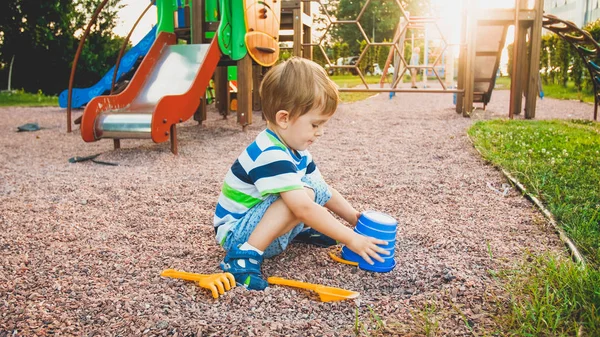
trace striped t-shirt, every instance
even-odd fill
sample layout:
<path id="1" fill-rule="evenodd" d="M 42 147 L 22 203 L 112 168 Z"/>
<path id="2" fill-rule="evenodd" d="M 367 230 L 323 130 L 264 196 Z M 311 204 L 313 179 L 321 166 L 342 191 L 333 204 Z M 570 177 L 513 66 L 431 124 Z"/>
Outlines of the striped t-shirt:
<path id="1" fill-rule="evenodd" d="M 214 225 L 217 232 L 216 240 L 222 244 L 229 230 L 239 219 L 243 218 L 249 209 L 266 199 L 269 195 L 303 188 L 305 184 L 300 180 L 307 174 L 314 178 L 322 179 L 319 171 L 312 159 L 308 150 L 296 152 L 288 149 L 279 139 L 273 131 L 266 129 L 259 134 L 256 138 L 241 154 L 227 172 L 217 204 L 214 219 Z"/>

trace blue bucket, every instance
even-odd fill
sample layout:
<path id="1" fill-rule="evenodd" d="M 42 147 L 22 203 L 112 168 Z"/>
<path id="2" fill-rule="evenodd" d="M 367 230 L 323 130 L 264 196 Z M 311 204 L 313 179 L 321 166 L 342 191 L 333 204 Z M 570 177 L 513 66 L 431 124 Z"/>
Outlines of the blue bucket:
<path id="1" fill-rule="evenodd" d="M 397 221 L 392 217 L 383 213 L 372 211 L 367 211 L 362 213 L 358 220 L 357 224 L 354 230 L 356 233 L 382 240 L 387 241 L 386 245 L 379 245 L 390 252 L 390 255 L 381 255 L 385 262 L 374 261 L 374 265 L 370 265 L 361 257 L 346 247 L 342 247 L 342 258 L 349 261 L 358 262 L 359 268 L 370 271 L 379 272 L 390 272 L 396 265 L 394 256 L 396 235 L 397 231 Z"/>
<path id="2" fill-rule="evenodd" d="M 373 211 L 366 211 L 361 214 L 355 227 L 355 231 L 367 236 L 368 236 L 387 241 L 391 241 L 396 239 L 397 225 L 397 221 L 392 217 L 384 213 Z"/>
<path id="3" fill-rule="evenodd" d="M 387 241 L 389 245 L 389 243 L 396 240 L 396 231 L 379 231 L 367 226 L 357 224 L 357 225 L 354 230 L 356 232 L 362 235 L 371 237 Z"/>
<path id="4" fill-rule="evenodd" d="M 373 259 L 374 265 L 368 263 L 360 256 L 345 246 L 342 249 L 342 258 L 346 260 L 354 262 L 358 262 L 359 268 L 370 271 L 379 272 L 389 272 L 395 267 L 396 263 L 395 264 L 394 250 L 389 250 L 391 255 L 380 255 L 384 259 L 384 263 Z"/>
<path id="5" fill-rule="evenodd" d="M 397 221 L 392 217 L 384 213 L 373 211 L 366 211 L 361 214 L 358 220 L 357 226 L 364 225 L 372 228 L 376 230 L 385 231 L 395 231 L 397 227 Z"/>
<path id="6" fill-rule="evenodd" d="M 384 264 L 377 261 L 376 261 L 374 265 L 371 265 L 363 261 L 360 261 L 358 266 L 361 269 L 374 272 L 379 272 L 381 273 L 388 272 L 394 269 L 394 268 L 396 264 L 396 263 L 394 258 L 386 259 L 385 260 Z"/>

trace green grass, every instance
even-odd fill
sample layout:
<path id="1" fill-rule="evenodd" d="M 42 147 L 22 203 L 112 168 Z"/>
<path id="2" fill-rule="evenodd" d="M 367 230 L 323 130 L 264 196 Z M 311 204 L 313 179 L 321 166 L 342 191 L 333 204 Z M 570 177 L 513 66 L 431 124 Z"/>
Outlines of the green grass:
<path id="1" fill-rule="evenodd" d="M 510 298 L 505 304 L 508 310 L 506 314 L 499 318 L 498 322 L 503 328 L 505 335 L 528 336 L 600 336 L 600 272 L 596 269 L 581 269 L 571 261 L 545 254 L 538 256 L 532 256 L 517 269 L 505 272 L 504 276 L 508 281 L 508 291 Z"/>
<path id="2" fill-rule="evenodd" d="M 509 90 L 510 88 L 511 82 L 510 77 L 506 77 L 505 76 L 501 77 L 497 77 L 496 80 L 495 86 L 495 90 Z"/>
<path id="3" fill-rule="evenodd" d="M 576 100 L 593 103 L 594 101 L 594 97 L 593 92 L 589 92 L 585 90 L 578 92 L 575 86 L 574 82 L 568 82 L 566 88 L 561 85 L 557 84 L 549 84 L 543 85 L 544 97 L 548 97 L 565 100 Z M 495 90 L 510 90 L 511 81 L 510 77 L 498 77 L 496 80 Z"/>
<path id="4" fill-rule="evenodd" d="M 420 310 L 412 312 L 411 313 L 415 323 L 417 331 L 428 337 L 437 335 L 440 329 L 439 314 L 439 309 L 434 301 L 427 301 Z"/>
<path id="5" fill-rule="evenodd" d="M 548 256 L 533 259 L 533 263 L 524 265 L 519 271 L 509 273 L 509 291 L 512 295 L 509 316 L 505 321 L 509 330 L 520 336 L 576 336 L 579 323 L 588 336 L 600 335 L 600 270 L 600 169 L 600 124 L 588 121 L 517 121 L 495 120 L 475 123 L 468 132 L 476 147 L 487 160 L 511 173 L 534 195 L 539 198 L 555 217 L 585 256 L 588 263 L 588 270 L 581 271 L 570 261 L 560 261 Z"/>
<path id="6" fill-rule="evenodd" d="M 20 89 L 16 91 L 8 92 L 0 92 L 0 106 L 58 106 L 58 96 L 46 96 L 40 92 L 36 93 L 38 94 L 26 93 Z"/>
<path id="7" fill-rule="evenodd" d="M 566 88 L 560 85 L 556 84 L 552 84 L 544 85 L 543 88 L 545 96 L 559 99 L 568 100 L 578 100 L 584 102 L 588 102 L 593 103 L 594 99 L 593 92 L 585 92 L 587 91 L 578 92 L 573 82 L 568 82 Z"/>
<path id="8" fill-rule="evenodd" d="M 355 336 L 365 336 L 380 335 L 385 328 L 385 325 L 381 318 L 375 311 L 372 306 L 368 305 L 368 314 L 367 321 L 362 321 L 359 316 L 359 306 L 355 307 L 355 320 L 353 328 Z"/>
<path id="9" fill-rule="evenodd" d="M 355 87 L 364 88 L 364 84 L 358 75 L 334 75 L 329 77 L 341 88 L 351 88 Z M 340 100 L 347 103 L 352 102 L 363 100 L 371 96 L 375 95 L 375 93 L 369 92 L 341 92 L 340 95 Z M 364 76 L 366 81 L 371 88 L 371 84 L 378 84 L 381 76 Z"/>

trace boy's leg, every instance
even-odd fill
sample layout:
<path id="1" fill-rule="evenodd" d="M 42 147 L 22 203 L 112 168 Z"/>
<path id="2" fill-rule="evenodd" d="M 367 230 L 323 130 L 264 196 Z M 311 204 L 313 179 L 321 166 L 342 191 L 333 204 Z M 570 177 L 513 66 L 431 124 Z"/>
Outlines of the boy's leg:
<path id="1" fill-rule="evenodd" d="M 278 195 L 271 195 L 261 203 L 250 209 L 246 214 L 231 230 L 226 239 L 221 245 L 227 250 L 250 241 L 250 237 L 252 237 L 251 243 L 256 244 L 255 248 L 262 251 L 269 250 L 273 250 L 268 246 L 276 239 L 282 235 L 287 233 L 300 223 Z M 309 188 L 304 188 L 310 198 L 314 198 L 314 192 Z M 267 253 L 267 258 L 276 255 L 283 250 L 271 254 Z M 267 242 L 266 247 L 260 242 L 262 237 Z M 254 241 L 257 237 L 259 242 Z M 264 234 L 253 234 L 259 232 Z"/>
<path id="2" fill-rule="evenodd" d="M 320 247 L 329 247 L 337 244 L 337 241 L 309 227 L 306 227 L 293 237 L 293 242 L 299 242 L 314 245 Z M 314 190 L 315 194 L 314 201 L 321 206 L 325 206 L 325 204 L 331 200 L 332 196 L 331 191 L 325 182 L 321 179 L 315 179 L 307 176 L 303 178 L 303 182 L 310 186 Z"/>
<path id="3" fill-rule="evenodd" d="M 300 223 L 299 219 L 296 217 L 281 198 L 279 198 L 269 207 L 260 221 L 248 239 L 247 243 L 260 250 L 265 251 L 270 244 L 277 238 L 282 235 L 289 232 Z M 315 195 L 313 190 L 305 187 L 306 192 L 313 201 L 314 199 Z"/>
<path id="4" fill-rule="evenodd" d="M 249 289 L 262 290 L 268 286 L 267 282 L 261 277 L 260 267 L 263 260 L 263 253 L 275 239 L 293 230 L 300 222 L 280 197 L 272 196 L 264 201 L 254 209 L 250 210 L 246 216 L 234 229 L 232 235 L 226 242 L 224 248 L 229 248 L 221 267 L 224 271 L 232 273 L 238 283 L 246 285 Z M 314 193 L 312 189 L 305 188 L 307 194 L 314 200 Z"/>

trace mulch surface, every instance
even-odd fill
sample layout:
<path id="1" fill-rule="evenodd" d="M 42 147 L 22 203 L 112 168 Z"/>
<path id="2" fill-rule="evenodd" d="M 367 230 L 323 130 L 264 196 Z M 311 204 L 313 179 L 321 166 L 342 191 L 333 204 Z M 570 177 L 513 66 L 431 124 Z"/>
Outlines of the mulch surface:
<path id="1" fill-rule="evenodd" d="M 263 263 L 264 274 L 355 290 L 362 293 L 358 300 L 322 303 L 314 293 L 274 285 L 262 293 L 237 287 L 214 300 L 208 291 L 189 282 L 160 277 L 161 270 L 172 268 L 199 273 L 221 272 L 218 265 L 224 254 L 213 238 L 212 217 L 224 175 L 239 154 L 266 125 L 256 112 L 253 124 L 244 131 L 236 124 L 234 115 L 225 121 L 212 108 L 203 126 L 189 120 L 178 128 L 179 156 L 171 155 L 168 143 L 156 144 L 149 140 L 123 140 L 120 150 L 113 150 L 111 139 L 84 144 L 77 130 L 66 134 L 66 112 L 58 108 L 0 108 L 0 336 L 58 335 L 113 336 L 150 335 L 195 336 L 353 336 L 355 325 L 382 335 L 423 334 L 425 319 L 439 321 L 438 335 L 462 336 L 497 330 L 494 319 L 507 295 L 493 272 L 518 264 L 527 252 L 564 254 L 564 247 L 538 211 L 513 188 L 506 196 L 498 192 L 506 181 L 500 172 L 480 159 L 465 133 L 474 120 L 508 116 L 508 91 L 497 91 L 486 111 L 477 111 L 471 119 L 455 113 L 450 95 L 400 94 L 390 101 L 385 93 L 351 104 L 342 104 L 311 152 L 328 183 L 340 191 L 359 210 L 378 210 L 394 216 L 400 222 L 396 243 L 396 268 L 388 273 L 372 273 L 330 260 L 327 249 L 295 244 L 284 253 Z M 537 118 L 590 118 L 594 107 L 584 103 L 545 99 L 538 104 Z M 69 157 L 99 154 L 98 160 L 120 164 L 106 167 L 89 161 L 71 164 Z M 16 133 L 17 125 L 37 121 L 43 130 Z M 434 304 L 434 313 L 426 317 L 423 313 Z M 385 323 L 386 329 L 377 328 L 378 319 Z"/>

